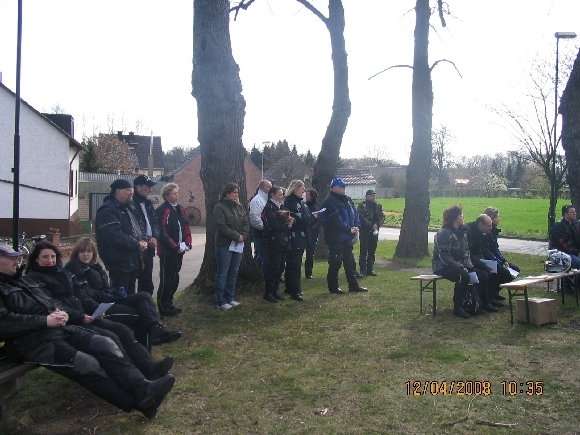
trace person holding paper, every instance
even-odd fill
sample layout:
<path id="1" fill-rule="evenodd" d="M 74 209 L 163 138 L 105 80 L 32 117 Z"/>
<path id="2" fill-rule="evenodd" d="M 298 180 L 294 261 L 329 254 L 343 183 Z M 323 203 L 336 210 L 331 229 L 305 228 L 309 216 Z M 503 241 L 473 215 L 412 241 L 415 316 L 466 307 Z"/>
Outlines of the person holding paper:
<path id="1" fill-rule="evenodd" d="M 314 257 L 318 243 L 320 227 L 320 207 L 318 203 L 318 194 L 317 190 L 313 188 L 306 189 L 305 198 L 305 204 L 308 208 L 312 217 L 311 221 L 307 227 L 307 239 L 305 263 L 305 273 L 306 279 L 312 279 L 312 274 L 314 262 Z"/>
<path id="2" fill-rule="evenodd" d="M 174 183 L 167 183 L 162 190 L 162 197 L 164 202 L 156 211 L 160 224 L 160 242 L 158 246 L 158 253 L 160 260 L 160 281 L 157 296 L 158 309 L 162 316 L 177 316 L 182 310 L 174 306 L 174 296 L 179 285 L 179 275 L 182 265 L 184 254 L 192 248 L 192 239 L 189 224 L 184 210 L 178 202 L 179 194 L 179 186 Z"/>
<path id="3" fill-rule="evenodd" d="M 173 387 L 175 379 L 169 372 L 172 366 L 164 360 L 158 363 L 151 361 L 135 361 L 129 356 L 117 337 L 111 332 L 79 325 L 58 299 L 52 298 L 38 282 L 22 276 L 18 267 L 20 254 L 6 245 L 0 244 L 0 340 L 5 342 L 10 355 L 22 362 L 38 364 L 79 384 L 100 398 L 127 412 L 138 410 L 149 419 L 154 418 L 159 407 Z"/>
<path id="4" fill-rule="evenodd" d="M 484 278 L 485 283 L 487 284 L 486 288 L 481 288 L 482 297 L 484 304 L 499 307 L 504 305 L 499 297 L 500 288 L 500 284 L 498 276 L 500 269 L 498 262 L 489 248 L 490 244 L 490 236 L 492 229 L 492 220 L 487 214 L 481 214 L 474 222 L 467 224 L 467 229 L 470 253 L 471 260 L 474 266 Z"/>
<path id="5" fill-rule="evenodd" d="M 498 276 L 497 276 L 500 285 L 514 280 L 520 274 L 520 268 L 515 264 L 508 261 L 499 249 L 498 235 L 502 232 L 499 227 L 500 221 L 500 214 L 498 209 L 493 207 L 489 207 L 484 210 L 484 213 L 492 219 L 492 229 L 487 240 L 489 244 L 488 249 L 492 256 L 498 263 Z M 498 293 L 496 297 L 499 300 L 505 300 L 505 298 Z"/>
<path id="6" fill-rule="evenodd" d="M 249 225 L 248 214 L 239 201 L 239 186 L 235 183 L 227 183 L 223 189 L 220 201 L 214 206 L 212 217 L 216 228 L 215 239 L 216 263 L 215 296 L 216 307 L 224 312 L 241 305 L 235 298 L 238 273 L 243 253 L 234 251 L 236 244 L 245 244 L 249 237 Z"/>
<path id="7" fill-rule="evenodd" d="M 359 204 L 358 208 L 358 212 L 360 219 L 360 246 L 359 265 L 361 275 L 377 276 L 373 269 L 375 261 L 375 254 L 377 247 L 380 228 L 384 222 L 384 216 L 381 204 L 376 202 L 376 193 L 373 189 L 366 191 L 365 201 Z"/>
<path id="8" fill-rule="evenodd" d="M 462 209 L 458 206 L 452 206 L 444 211 L 442 228 L 435 234 L 432 264 L 433 272 L 455 283 L 454 294 L 454 306 L 453 313 L 457 316 L 463 318 L 469 318 L 470 314 L 465 311 L 464 305 L 471 281 L 470 272 L 476 272 L 479 283 L 472 286 L 476 290 L 472 296 L 482 299 L 480 289 L 486 285 L 484 273 L 475 269 L 470 257 L 467 229 L 464 225 Z M 498 311 L 495 307 L 483 303 L 481 308 L 490 312 Z"/>
<path id="9" fill-rule="evenodd" d="M 329 292 L 336 295 L 344 293 L 339 286 L 338 273 L 343 263 L 349 287 L 349 292 L 368 292 L 367 288 L 361 286 L 357 280 L 356 265 L 353 253 L 353 246 L 358 238 L 360 221 L 357 210 L 351 198 L 346 195 L 346 182 L 340 178 L 333 178 L 330 185 L 330 192 L 322 206 L 326 210 L 321 217 L 325 239 L 329 248 L 327 282 Z"/>
<path id="10" fill-rule="evenodd" d="M 71 273 L 78 296 L 87 312 L 92 312 L 102 303 L 116 302 L 107 312 L 108 318 L 124 324 L 132 328 L 138 341 L 147 347 L 172 342 L 181 337 L 182 332 L 168 329 L 160 322 L 159 314 L 151 295 L 145 292 L 138 292 L 134 295 L 125 295 L 118 289 L 111 287 L 106 272 L 99 263 L 96 248 L 92 240 L 88 238 L 83 238 L 74 246 L 65 269 Z"/>
<path id="11" fill-rule="evenodd" d="M 57 302 L 57 307 L 68 314 L 68 323 L 81 326 L 87 329 L 98 332 L 99 334 L 111 336 L 123 349 L 136 366 L 143 370 L 143 373 L 148 373 L 155 364 L 145 346 L 137 341 L 131 329 L 122 323 L 103 318 L 93 318 L 84 308 L 78 296 L 77 289 L 74 284 L 72 275 L 62 267 L 62 256 L 60 250 L 47 241 L 42 241 L 36 244 L 28 260 L 26 278 L 43 285 L 44 291 Z M 165 358 L 161 364 L 171 367 L 173 363 L 173 358 Z"/>
<path id="12" fill-rule="evenodd" d="M 264 299 L 269 302 L 276 303 L 284 298 L 278 291 L 282 269 L 285 257 L 289 250 L 290 236 L 290 230 L 294 223 L 294 219 L 290 214 L 288 209 L 284 207 L 284 192 L 282 188 L 278 186 L 273 186 L 269 193 L 269 199 L 262 212 L 261 219 L 264 225 L 263 231 L 264 263 L 263 272 L 264 270 L 265 288 Z"/>

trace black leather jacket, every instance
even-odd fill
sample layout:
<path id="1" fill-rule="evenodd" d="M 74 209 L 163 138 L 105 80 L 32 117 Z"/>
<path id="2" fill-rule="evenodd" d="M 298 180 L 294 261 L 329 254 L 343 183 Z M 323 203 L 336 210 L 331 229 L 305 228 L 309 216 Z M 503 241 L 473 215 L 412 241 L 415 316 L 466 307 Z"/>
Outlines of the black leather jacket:
<path id="1" fill-rule="evenodd" d="M 96 235 L 99 255 L 109 270 L 116 270 L 124 272 L 134 272 L 139 270 L 141 265 L 140 258 L 139 240 L 143 238 L 139 227 L 136 232 L 128 212 L 132 212 L 138 224 L 137 212 L 133 204 L 122 205 L 111 196 L 108 196 L 97 212 L 95 224 L 96 226 Z"/>
<path id="2" fill-rule="evenodd" d="M 263 240 L 265 241 L 267 248 L 273 249 L 277 251 L 287 251 L 289 246 L 290 236 L 290 231 L 286 219 L 278 212 L 281 210 L 287 210 L 282 204 L 281 208 L 270 199 L 266 204 L 262 212 L 261 217 L 264 227 L 262 234 Z"/>
<path id="3" fill-rule="evenodd" d="M 290 211 L 291 215 L 294 219 L 294 223 L 290 230 L 290 249 L 299 251 L 305 249 L 307 244 L 307 235 L 308 227 L 312 218 L 309 210 L 303 199 L 292 194 L 286 198 L 283 206 Z"/>
<path id="4" fill-rule="evenodd" d="M 473 265 L 470 256 L 467 232 L 465 226 L 458 229 L 443 228 L 435 235 L 432 264 L 434 273 L 437 273 L 447 266 L 451 266 L 473 270 Z"/>
<path id="5" fill-rule="evenodd" d="M 135 192 L 133 199 L 135 205 L 137 217 L 138 217 L 141 228 L 143 234 L 146 234 L 146 222 L 141 206 L 142 202 L 145 206 L 145 208 L 151 229 L 153 238 L 159 239 L 160 233 L 159 222 L 158 217 L 152 202 L 148 199 L 141 196 Z"/>

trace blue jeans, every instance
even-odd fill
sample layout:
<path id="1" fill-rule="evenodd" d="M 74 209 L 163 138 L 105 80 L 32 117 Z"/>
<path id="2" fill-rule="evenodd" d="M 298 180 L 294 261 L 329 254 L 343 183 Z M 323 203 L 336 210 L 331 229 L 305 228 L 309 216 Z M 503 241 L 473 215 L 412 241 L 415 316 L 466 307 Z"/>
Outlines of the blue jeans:
<path id="1" fill-rule="evenodd" d="M 216 271 L 215 294 L 216 304 L 220 306 L 226 303 L 230 303 L 235 299 L 235 295 L 238 273 L 242 258 L 242 254 L 229 251 L 229 246 L 224 247 L 216 247 Z"/>

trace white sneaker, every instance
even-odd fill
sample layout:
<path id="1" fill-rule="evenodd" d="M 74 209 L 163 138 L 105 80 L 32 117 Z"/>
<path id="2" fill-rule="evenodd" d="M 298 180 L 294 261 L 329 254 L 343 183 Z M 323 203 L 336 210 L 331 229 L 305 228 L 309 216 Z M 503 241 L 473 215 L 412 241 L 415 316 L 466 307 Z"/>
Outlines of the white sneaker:
<path id="1" fill-rule="evenodd" d="M 227 311 L 233 308 L 233 306 L 227 303 L 225 303 L 219 306 L 218 305 L 218 309 L 223 311 Z"/>
<path id="2" fill-rule="evenodd" d="M 241 303 L 237 301 L 234 300 L 230 302 L 230 305 L 234 308 L 240 305 L 241 305 Z"/>

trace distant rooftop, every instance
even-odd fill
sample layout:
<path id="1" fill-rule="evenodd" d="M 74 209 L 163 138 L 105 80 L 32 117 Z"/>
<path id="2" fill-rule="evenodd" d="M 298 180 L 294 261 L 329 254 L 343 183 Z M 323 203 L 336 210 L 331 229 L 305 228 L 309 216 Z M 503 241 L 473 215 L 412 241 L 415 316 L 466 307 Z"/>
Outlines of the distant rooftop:
<path id="1" fill-rule="evenodd" d="M 369 169 L 363 168 L 338 168 L 336 172 L 336 176 L 342 178 L 346 184 L 355 185 L 375 185 L 376 181 L 375 177 L 371 174 Z"/>

